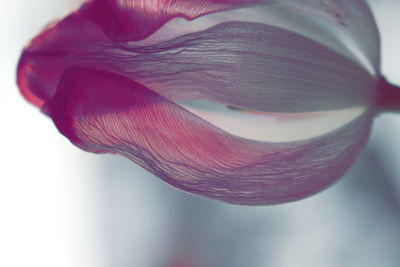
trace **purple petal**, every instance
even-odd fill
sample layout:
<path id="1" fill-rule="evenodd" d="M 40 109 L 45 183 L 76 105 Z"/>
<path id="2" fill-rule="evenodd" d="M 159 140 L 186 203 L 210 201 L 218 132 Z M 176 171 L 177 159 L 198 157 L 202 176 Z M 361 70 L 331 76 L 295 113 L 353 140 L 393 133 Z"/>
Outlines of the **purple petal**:
<path id="1" fill-rule="evenodd" d="M 41 106 L 55 94 L 57 84 L 64 70 L 73 66 L 94 68 L 119 74 L 140 83 L 161 95 L 173 101 L 190 100 L 207 100 L 254 110 L 276 112 L 301 112 L 339 109 L 357 106 L 369 106 L 375 94 L 375 80 L 362 68 L 352 61 L 318 43 L 300 35 L 279 28 L 258 23 L 238 22 L 230 22 L 222 23 L 203 31 L 188 34 L 155 44 L 146 46 L 138 45 L 134 42 L 126 43 L 114 43 L 108 39 L 97 25 L 82 17 L 78 12 L 71 15 L 35 39 L 25 51 L 21 59 L 19 69 L 19 83 L 21 90 L 35 96 L 38 100 L 31 101 Z M 30 101 L 30 96 L 25 94 Z"/>
<path id="2" fill-rule="evenodd" d="M 174 0 L 148 0 L 144 1 L 128 0 L 117 1 L 113 0 L 96 0 L 87 4 L 82 10 L 83 14 L 102 27 L 109 37 L 114 40 L 123 41 L 141 40 L 150 35 L 171 19 L 179 17 L 191 20 L 215 12 L 219 12 L 234 9 L 242 9 L 254 5 L 256 10 L 274 8 L 278 7 L 274 12 L 279 13 L 276 20 L 287 19 L 293 24 L 305 23 L 304 19 L 315 22 L 326 28 L 328 33 L 341 40 L 362 64 L 368 64 L 367 68 L 372 68 L 375 73 L 379 71 L 380 58 L 379 35 L 372 13 L 364 0 L 351 1 L 345 0 Z M 299 17 L 299 21 L 291 19 L 296 13 L 301 14 L 303 18 Z M 252 21 L 252 15 L 248 15 L 246 19 Z M 310 23 L 306 23 L 305 28 L 312 26 Z M 237 20 L 234 15 L 230 20 Z M 291 26 L 298 29 L 297 24 Z M 264 16 L 271 16 L 270 13 Z M 318 39 L 318 36 L 311 34 Z M 302 29 L 307 33 L 307 29 Z"/>
<path id="3" fill-rule="evenodd" d="M 264 1 L 266 0 L 169 0 L 138 0 L 123 0 L 119 1 L 113 0 L 96 0 L 89 3 L 82 9 L 83 14 L 101 26 L 111 39 L 121 41 L 130 41 L 143 39 L 151 34 L 158 29 L 167 21 L 175 17 L 181 17 L 190 20 L 209 13 L 239 7 Z"/>
<path id="4" fill-rule="evenodd" d="M 57 92 L 49 105 L 50 114 L 59 130 L 74 143 L 83 149 L 94 152 L 109 152 L 118 153 L 134 161 L 175 187 L 196 194 L 228 202 L 253 205 L 264 204 L 273 204 L 300 199 L 322 190 L 343 175 L 346 170 L 352 165 L 366 141 L 370 129 L 371 117 L 370 112 L 364 113 L 361 117 L 331 133 L 301 142 L 275 143 L 258 142 L 237 137 L 221 130 L 142 85 L 119 75 L 92 69 L 73 68 L 66 71 L 60 81 Z"/>

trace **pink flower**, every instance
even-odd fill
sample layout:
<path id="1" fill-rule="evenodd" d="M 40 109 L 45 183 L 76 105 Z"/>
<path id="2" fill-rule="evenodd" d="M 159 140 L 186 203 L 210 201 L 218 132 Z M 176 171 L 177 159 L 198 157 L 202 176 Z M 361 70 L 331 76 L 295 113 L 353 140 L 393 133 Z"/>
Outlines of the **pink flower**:
<path id="1" fill-rule="evenodd" d="M 127 157 L 173 186 L 198 195 L 233 203 L 253 205 L 282 203 L 303 198 L 324 189 L 343 175 L 354 162 L 367 140 L 373 116 L 382 108 L 393 108 L 398 101 L 397 89 L 387 84 L 380 74 L 379 35 L 371 12 L 363 0 L 152 0 L 95 0 L 83 4 L 81 8 L 46 29 L 30 43 L 23 53 L 18 68 L 18 84 L 24 97 L 50 116 L 61 133 L 81 149 L 97 153 L 116 153 Z M 262 114 L 281 113 L 317 113 L 358 107 L 362 112 L 343 126 L 318 136 L 297 141 L 268 142 L 244 138 L 228 132 L 195 114 L 186 104 L 192 101 L 207 101 Z"/>

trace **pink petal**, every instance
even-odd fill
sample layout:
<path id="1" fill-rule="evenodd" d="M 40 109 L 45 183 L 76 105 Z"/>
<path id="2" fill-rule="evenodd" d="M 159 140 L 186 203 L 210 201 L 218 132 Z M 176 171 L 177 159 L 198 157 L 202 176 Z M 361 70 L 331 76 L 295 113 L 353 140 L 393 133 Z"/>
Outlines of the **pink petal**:
<path id="1" fill-rule="evenodd" d="M 29 100 L 40 106 L 54 96 L 59 79 L 63 72 L 71 66 L 90 67 L 119 74 L 140 83 L 172 101 L 191 100 L 207 100 L 254 110 L 277 112 L 300 112 L 338 109 L 357 106 L 369 106 L 375 94 L 375 80 L 362 68 L 355 63 L 320 44 L 305 37 L 279 28 L 258 23 L 236 22 L 221 23 L 207 30 L 184 35 L 174 39 L 147 46 L 139 46 L 134 43 L 115 43 L 107 39 L 98 26 L 82 17 L 79 13 L 74 13 L 33 40 L 29 47 L 25 50 L 20 62 L 18 79 L 20 87 Z"/>
<path id="2" fill-rule="evenodd" d="M 94 152 L 111 152 L 118 153 L 132 160 L 172 185 L 188 192 L 228 202 L 253 205 L 264 204 L 273 204 L 300 199 L 322 190 L 343 175 L 346 170 L 352 165 L 367 139 L 371 121 L 370 111 L 366 113 L 354 121 L 329 134 L 301 142 L 271 143 L 253 141 L 234 136 L 219 129 L 181 107 L 136 82 L 115 74 L 92 69 L 73 68 L 66 71 L 60 81 L 57 92 L 48 107 L 50 114 L 59 130 L 75 144 L 83 149 Z"/>
<path id="3" fill-rule="evenodd" d="M 112 40 L 125 41 L 139 40 L 148 36 L 158 29 L 167 21 L 175 17 L 182 17 L 190 20 L 209 13 L 239 7 L 264 1 L 266 0 L 123 0 L 119 1 L 113 0 L 96 0 L 87 4 L 83 9 L 83 14 L 101 26 Z"/>

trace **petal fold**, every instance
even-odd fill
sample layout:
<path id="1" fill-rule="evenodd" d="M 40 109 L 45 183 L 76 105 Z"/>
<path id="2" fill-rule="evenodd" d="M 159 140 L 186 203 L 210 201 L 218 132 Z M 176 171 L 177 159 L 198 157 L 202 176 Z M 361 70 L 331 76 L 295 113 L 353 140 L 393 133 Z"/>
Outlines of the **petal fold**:
<path id="1" fill-rule="evenodd" d="M 343 42 L 351 52 L 356 54 L 362 64 L 368 64 L 375 72 L 379 72 L 380 62 L 380 39 L 377 27 L 371 11 L 367 3 L 363 0 L 350 1 L 346 0 L 173 0 L 96 0 L 86 4 L 82 10 L 83 14 L 102 27 L 110 38 L 117 41 L 137 41 L 147 37 L 163 26 L 167 21 L 178 17 L 190 20 L 213 13 L 253 6 L 257 9 L 275 7 L 281 7 L 277 11 L 283 17 L 288 13 L 285 18 L 291 20 L 290 16 L 296 13 L 301 14 L 304 19 L 312 21 L 318 24 Z M 298 21 L 292 21 L 293 24 L 306 22 L 302 19 Z M 306 24 L 305 27 L 311 26 Z"/>
<path id="2" fill-rule="evenodd" d="M 148 36 L 161 27 L 167 21 L 175 17 L 181 17 L 190 20 L 210 13 L 239 7 L 267 0 L 118 0 L 96 0 L 87 4 L 82 10 L 83 14 L 101 26 L 111 39 L 119 41 L 133 41 L 142 39 Z"/>
<path id="3" fill-rule="evenodd" d="M 173 101 L 190 100 L 206 100 L 253 110 L 286 113 L 341 109 L 357 106 L 367 106 L 372 102 L 375 92 L 375 80 L 365 70 L 349 59 L 318 43 L 298 34 L 276 27 L 258 23 L 240 22 L 224 22 L 205 30 L 183 35 L 170 40 L 147 46 L 131 43 L 116 43 L 108 39 L 97 25 L 83 17 L 78 13 L 74 13 L 33 40 L 24 53 L 20 62 L 18 79 L 21 90 L 30 92 L 44 103 L 54 95 L 59 80 L 64 70 L 72 66 L 98 69 L 119 74 L 142 84 L 161 95 Z"/>
<path id="4" fill-rule="evenodd" d="M 352 165 L 367 139 L 371 122 L 371 113 L 367 112 L 350 123 L 326 135 L 299 142 L 271 143 L 254 141 L 237 137 L 225 132 L 200 118 L 143 85 L 116 74 L 93 69 L 81 68 L 71 68 L 64 73 L 58 86 L 57 92 L 48 107 L 50 114 L 59 130 L 75 144 L 88 151 L 118 153 L 132 160 L 172 185 L 188 192 L 232 203 L 252 205 L 274 204 L 301 199 L 325 188 L 344 174 L 347 169 Z"/>

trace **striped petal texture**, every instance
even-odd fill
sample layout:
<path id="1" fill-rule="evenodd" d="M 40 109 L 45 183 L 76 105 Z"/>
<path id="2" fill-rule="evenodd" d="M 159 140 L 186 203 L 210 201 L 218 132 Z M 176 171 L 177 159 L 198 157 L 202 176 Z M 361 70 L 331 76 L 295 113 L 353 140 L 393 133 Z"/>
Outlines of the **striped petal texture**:
<path id="1" fill-rule="evenodd" d="M 240 0 L 100 0 L 86 2 L 80 9 L 48 27 L 30 42 L 23 52 L 18 67 L 18 85 L 25 98 L 52 118 L 59 131 L 80 148 L 95 153 L 115 153 L 125 156 L 173 186 L 191 193 L 236 204 L 255 205 L 276 204 L 300 199 L 320 191 L 341 177 L 351 166 L 366 143 L 375 109 L 379 71 L 379 35 L 370 11 L 364 1 Z M 324 124 L 330 118 L 329 127 Z"/>

